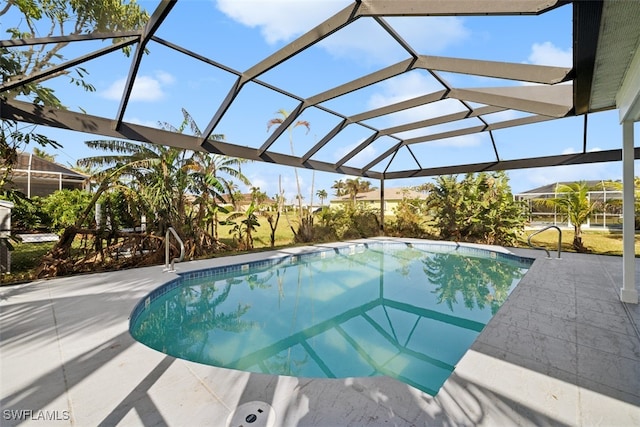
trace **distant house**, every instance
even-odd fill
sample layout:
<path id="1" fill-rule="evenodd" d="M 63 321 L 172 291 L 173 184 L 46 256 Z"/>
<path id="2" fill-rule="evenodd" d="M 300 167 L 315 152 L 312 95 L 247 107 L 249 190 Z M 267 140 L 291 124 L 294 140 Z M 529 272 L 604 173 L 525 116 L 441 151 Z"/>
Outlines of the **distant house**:
<path id="1" fill-rule="evenodd" d="M 395 209 L 403 198 L 404 197 L 411 199 L 426 199 L 428 194 L 404 188 L 387 188 L 384 192 L 384 211 L 385 215 L 393 215 Z M 358 193 L 356 197 L 356 204 L 364 204 L 376 209 L 380 209 L 380 189 L 376 189 L 368 192 Z M 347 195 L 330 200 L 330 205 L 332 208 L 343 207 L 352 202 L 351 196 Z"/>
<path id="2" fill-rule="evenodd" d="M 620 229 L 622 225 L 622 192 L 618 186 L 612 185 L 611 181 L 599 180 L 586 180 L 585 183 L 590 190 L 587 196 L 590 202 L 598 202 L 598 209 L 587 220 L 583 227 L 590 228 Z M 529 212 L 529 225 L 535 227 L 552 225 L 572 227 L 565 215 L 563 215 L 553 206 L 546 205 L 542 200 L 556 198 L 558 186 L 572 184 L 577 181 L 570 182 L 558 182 L 539 187 L 515 194 L 514 198 L 527 204 Z"/>
<path id="3" fill-rule="evenodd" d="M 570 182 L 557 182 L 532 189 L 516 194 L 517 198 L 522 199 L 526 199 L 544 197 L 554 197 L 554 195 L 558 186 L 567 185 L 575 183 L 576 181 Z M 615 192 L 616 194 L 620 192 L 620 188 L 610 184 L 613 181 L 595 180 L 588 180 L 584 181 L 593 194 L 604 192 Z"/>
<path id="4" fill-rule="evenodd" d="M 27 197 L 40 196 L 47 196 L 58 190 L 67 189 L 83 189 L 88 188 L 88 176 L 65 167 L 59 164 L 41 158 L 29 153 L 18 153 L 17 162 L 12 171 L 11 180 L 11 187 L 24 193 Z"/>

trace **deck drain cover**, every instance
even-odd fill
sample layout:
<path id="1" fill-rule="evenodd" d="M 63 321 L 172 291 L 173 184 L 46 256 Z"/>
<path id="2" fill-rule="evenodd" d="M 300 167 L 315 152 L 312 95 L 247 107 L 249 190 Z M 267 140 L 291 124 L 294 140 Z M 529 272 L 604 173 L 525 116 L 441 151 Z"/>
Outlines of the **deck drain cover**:
<path id="1" fill-rule="evenodd" d="M 235 411 L 230 414 L 227 420 L 227 427 L 272 427 L 275 425 L 276 417 L 275 411 L 270 405 L 265 402 L 259 401 L 251 401 L 238 406 Z"/>

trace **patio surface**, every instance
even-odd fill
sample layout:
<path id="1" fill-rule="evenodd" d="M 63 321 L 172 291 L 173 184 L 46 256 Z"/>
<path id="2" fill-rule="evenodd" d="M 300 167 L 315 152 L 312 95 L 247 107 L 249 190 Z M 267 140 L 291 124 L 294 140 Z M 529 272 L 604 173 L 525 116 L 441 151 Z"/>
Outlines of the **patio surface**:
<path id="1" fill-rule="evenodd" d="M 137 301 L 173 274 L 163 273 L 161 266 L 56 279 L 0 288 L 0 425 L 40 425 L 111 426 L 116 425 L 225 426 L 239 406 L 259 400 L 272 406 L 276 418 L 260 418 L 248 426 L 412 426 L 435 425 L 636 426 L 640 425 L 640 306 L 620 303 L 618 296 L 622 281 L 622 258 L 565 253 L 562 260 L 546 259 L 543 251 L 508 249 L 518 255 L 536 258 L 535 263 L 457 366 L 435 398 L 387 377 L 335 379 L 307 379 L 256 374 L 211 367 L 170 357 L 138 343 L 128 333 L 128 318 Z M 310 248 L 293 248 L 280 251 L 234 257 L 233 263 L 303 252 Z M 178 271 L 210 267 L 230 262 L 228 258 L 177 264 Z"/>

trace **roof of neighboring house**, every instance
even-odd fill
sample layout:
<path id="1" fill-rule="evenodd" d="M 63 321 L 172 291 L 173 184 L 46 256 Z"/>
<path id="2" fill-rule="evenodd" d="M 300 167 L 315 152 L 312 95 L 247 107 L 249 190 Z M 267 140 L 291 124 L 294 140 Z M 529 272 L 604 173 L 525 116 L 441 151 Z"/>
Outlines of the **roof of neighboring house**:
<path id="1" fill-rule="evenodd" d="M 64 178 L 71 179 L 75 179 L 82 181 L 88 178 L 89 176 L 63 166 L 57 163 L 49 161 L 32 154 L 23 152 L 18 154 L 16 163 L 13 168 L 14 170 L 14 174 L 29 170 L 37 177 L 37 174 L 46 175 L 50 173 L 57 175 L 61 173 Z"/>
<path id="2" fill-rule="evenodd" d="M 384 197 L 385 201 L 397 200 L 401 200 L 405 197 L 413 199 L 423 199 L 427 197 L 426 193 L 416 191 L 405 188 L 386 188 L 384 191 Z M 380 201 L 380 189 L 376 189 L 368 192 L 358 193 L 356 197 L 357 201 Z M 331 200 L 331 202 L 337 202 L 350 201 L 352 196 L 346 195 Z"/>
<path id="3" fill-rule="evenodd" d="M 523 195 L 526 194 L 549 193 L 554 193 L 557 186 L 562 185 L 567 185 L 580 181 L 572 181 L 570 182 L 558 182 L 539 187 L 533 189 L 518 193 Z M 615 187 L 610 184 L 606 185 L 605 184 L 612 182 L 613 181 L 593 180 L 585 180 L 587 187 L 596 191 L 602 190 L 604 185 L 604 189 L 608 191 L 618 191 L 621 189 Z"/>
<path id="4" fill-rule="evenodd" d="M 250 193 L 247 193 L 239 195 L 239 199 L 236 202 L 242 205 L 248 205 L 252 202 L 253 198 L 252 194 Z M 232 204 L 232 202 L 231 198 L 229 194 L 224 194 L 222 197 L 225 202 L 225 203 Z M 276 201 L 269 197 L 268 197 L 264 200 L 263 204 L 271 204 L 276 203 L 274 202 Z"/>

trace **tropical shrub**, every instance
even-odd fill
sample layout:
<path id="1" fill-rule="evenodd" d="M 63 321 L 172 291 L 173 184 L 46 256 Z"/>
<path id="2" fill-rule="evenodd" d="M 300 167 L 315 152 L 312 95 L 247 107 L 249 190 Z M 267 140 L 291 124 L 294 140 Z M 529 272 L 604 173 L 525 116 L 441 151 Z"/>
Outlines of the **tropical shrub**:
<path id="1" fill-rule="evenodd" d="M 257 215 L 256 207 L 253 202 L 252 202 L 245 212 L 234 212 L 230 214 L 224 222 L 220 223 L 224 225 L 229 225 L 233 228 L 229 229 L 229 234 L 233 235 L 234 242 L 239 250 L 250 250 L 254 248 L 253 234 L 260 225 Z"/>
<path id="2" fill-rule="evenodd" d="M 73 226 L 77 220 L 89 205 L 92 198 L 92 194 L 86 191 L 77 189 L 72 190 L 65 189 L 56 191 L 42 200 L 42 210 L 51 220 L 51 227 L 55 230 L 60 231 L 67 227 Z"/>
<path id="3" fill-rule="evenodd" d="M 13 230 L 34 230 L 40 228 L 46 228 L 50 225 L 51 220 L 47 214 L 43 211 L 40 197 L 27 198 L 23 193 L 12 191 L 7 193 L 3 199 L 12 202 L 14 205 L 11 211 L 11 225 Z"/>
<path id="4" fill-rule="evenodd" d="M 508 178 L 503 171 L 497 172 L 483 172 L 476 174 L 467 174 L 460 182 L 457 176 L 443 176 L 436 178 L 435 182 L 431 187 L 427 202 L 441 238 L 449 240 L 473 242 L 502 245 L 512 245 L 516 243 L 519 234 L 523 231 L 526 218 L 524 206 L 521 202 L 515 201 L 508 183 Z"/>
<path id="5" fill-rule="evenodd" d="M 429 236 L 424 226 L 426 222 L 427 210 L 426 200 L 409 198 L 405 192 L 402 199 L 393 210 L 394 214 L 394 218 L 387 223 L 385 230 L 388 235 L 404 237 L 408 237 L 423 238 Z"/>
<path id="6" fill-rule="evenodd" d="M 376 236 L 380 234 L 379 210 L 361 204 L 359 205 L 349 205 L 334 209 L 325 208 L 318 214 L 321 224 L 314 226 L 314 236 L 317 242 L 320 238 L 323 241 L 352 239 Z"/>
<path id="7" fill-rule="evenodd" d="M 102 222 L 101 226 L 108 224 L 111 229 L 119 230 L 125 228 L 134 228 L 140 224 L 141 212 L 141 204 L 130 191 L 117 189 L 103 194 L 99 201 L 102 217 Z"/>

